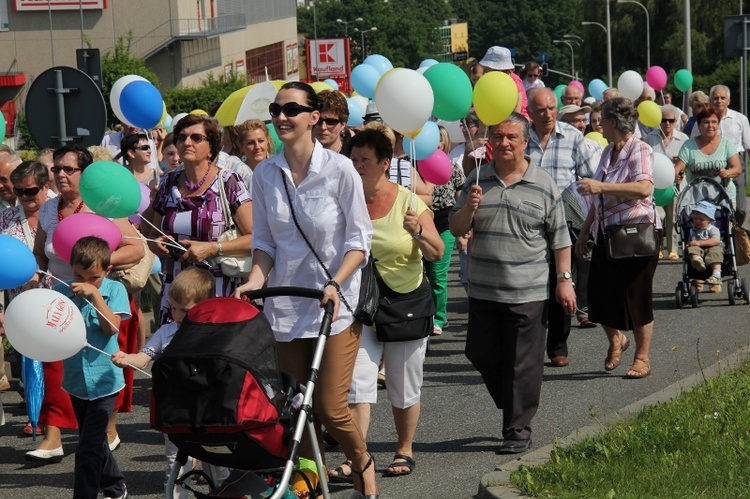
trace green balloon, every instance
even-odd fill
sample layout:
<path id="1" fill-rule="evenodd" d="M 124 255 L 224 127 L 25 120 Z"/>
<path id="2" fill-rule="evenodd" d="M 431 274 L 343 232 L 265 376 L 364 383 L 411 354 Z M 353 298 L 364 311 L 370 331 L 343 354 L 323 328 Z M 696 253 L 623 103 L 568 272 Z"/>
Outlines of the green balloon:
<path id="1" fill-rule="evenodd" d="M 562 94 L 567 85 L 563 84 L 560 84 L 555 87 L 554 92 L 556 96 L 557 100 L 557 105 L 558 109 L 562 107 L 563 106 L 562 101 Z"/>
<path id="2" fill-rule="evenodd" d="M 654 189 L 653 195 L 655 204 L 658 206 L 662 207 L 666 206 L 671 203 L 675 196 L 675 190 L 673 186 L 671 186 L 665 189 Z"/>
<path id="3" fill-rule="evenodd" d="M 686 69 L 680 69 L 675 73 L 674 80 L 675 85 L 680 91 L 685 92 L 689 90 L 692 85 L 693 81 L 693 77 L 690 71 Z"/>
<path id="4" fill-rule="evenodd" d="M 134 175 L 124 166 L 112 161 L 98 161 L 86 167 L 80 179 L 79 188 L 82 199 L 91 210 L 102 216 L 110 218 L 125 218 L 138 212 L 141 196 L 141 190 Z"/>
<path id="5" fill-rule="evenodd" d="M 267 126 L 270 135 L 274 143 L 275 149 L 276 154 L 280 153 L 283 149 L 284 146 L 282 141 L 280 140 L 274 127 L 272 123 L 268 123 Z"/>
<path id="6" fill-rule="evenodd" d="M 6 136 L 6 120 L 4 114 L 0 112 L 0 144 L 4 143 Z"/>
<path id="7" fill-rule="evenodd" d="M 433 91 L 434 99 L 433 115 L 440 119 L 448 121 L 455 121 L 463 119 L 469 111 L 472 103 L 473 91 L 470 79 L 464 71 L 457 66 L 450 63 L 438 63 L 429 67 L 423 74 L 428 81 Z"/>

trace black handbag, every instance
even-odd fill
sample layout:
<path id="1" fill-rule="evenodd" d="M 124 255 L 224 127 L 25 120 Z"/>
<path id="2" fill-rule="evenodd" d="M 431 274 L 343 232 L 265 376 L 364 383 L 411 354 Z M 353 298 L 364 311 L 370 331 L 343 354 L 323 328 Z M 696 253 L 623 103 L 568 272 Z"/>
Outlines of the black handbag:
<path id="1" fill-rule="evenodd" d="M 375 330 L 378 341 L 383 342 L 393 342 L 408 341 L 425 338 L 433 332 L 433 317 L 436 311 L 428 279 L 424 275 L 421 285 L 414 291 L 407 293 L 398 293 L 390 289 L 378 274 L 378 283 L 380 287 L 380 303 L 375 319 Z"/>
<path id="2" fill-rule="evenodd" d="M 366 264 L 361 270 L 361 277 L 359 301 L 355 310 L 353 310 L 343 295 L 339 290 L 339 296 L 341 301 L 349 312 L 351 312 L 356 320 L 365 325 L 370 327 L 374 325 L 374 319 L 378 310 L 380 294 L 376 276 L 376 269 L 373 257 L 370 255 Z M 295 225 L 309 248 L 324 271 L 325 275 L 330 280 L 334 280 L 328 269 L 324 264 L 311 244 L 299 225 L 288 188 L 287 181 L 283 171 L 280 171 L 289 203 L 290 212 Z"/>

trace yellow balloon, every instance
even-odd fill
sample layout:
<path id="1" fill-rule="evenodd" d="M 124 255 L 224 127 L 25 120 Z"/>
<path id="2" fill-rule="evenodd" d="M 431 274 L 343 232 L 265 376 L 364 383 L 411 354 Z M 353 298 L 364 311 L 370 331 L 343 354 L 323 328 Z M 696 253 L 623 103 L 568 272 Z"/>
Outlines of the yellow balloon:
<path id="1" fill-rule="evenodd" d="M 324 90 L 334 90 L 334 88 L 329 85 L 328 84 L 321 81 L 315 81 L 310 84 L 313 89 L 315 90 L 316 94 L 319 93 Z"/>
<path id="2" fill-rule="evenodd" d="M 602 147 L 606 147 L 608 144 L 608 142 L 600 132 L 598 132 L 592 131 L 585 135 L 585 137 L 596 142 L 602 146 Z"/>
<path id="3" fill-rule="evenodd" d="M 163 126 L 165 122 L 167 119 L 168 115 L 165 103 L 163 103 L 163 112 L 159 122 L 157 125 L 157 127 Z"/>
<path id="4" fill-rule="evenodd" d="M 515 109 L 518 99 L 518 90 L 514 81 L 509 75 L 500 71 L 492 71 L 483 75 L 476 83 L 473 94 L 474 107 L 478 117 L 487 126 L 495 125 L 507 119 Z"/>
<path id="5" fill-rule="evenodd" d="M 638 112 L 638 118 L 640 122 L 649 127 L 656 127 L 661 124 L 662 114 L 660 107 L 655 102 L 646 100 L 640 103 L 637 108 Z"/>
<path id="6" fill-rule="evenodd" d="M 204 115 L 208 116 L 208 112 L 204 111 L 206 110 L 198 109 L 197 109 L 190 111 L 190 113 L 188 114 L 195 115 Z"/>

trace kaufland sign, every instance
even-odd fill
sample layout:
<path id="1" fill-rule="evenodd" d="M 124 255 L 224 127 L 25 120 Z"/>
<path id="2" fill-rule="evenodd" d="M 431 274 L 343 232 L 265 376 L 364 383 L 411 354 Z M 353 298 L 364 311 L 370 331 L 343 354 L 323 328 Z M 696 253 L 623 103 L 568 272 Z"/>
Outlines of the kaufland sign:
<path id="1" fill-rule="evenodd" d="M 349 63 L 348 60 L 348 53 L 346 45 L 347 39 L 328 39 L 308 40 L 308 56 L 310 76 L 320 78 L 344 78 L 348 76 Z"/>

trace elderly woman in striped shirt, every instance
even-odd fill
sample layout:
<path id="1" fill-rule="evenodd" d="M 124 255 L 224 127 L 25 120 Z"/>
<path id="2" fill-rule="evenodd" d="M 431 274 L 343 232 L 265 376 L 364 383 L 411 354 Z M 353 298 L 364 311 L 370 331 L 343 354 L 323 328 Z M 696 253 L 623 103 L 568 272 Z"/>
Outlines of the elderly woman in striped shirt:
<path id="1" fill-rule="evenodd" d="M 652 283 L 659 255 L 649 259 L 628 259 L 612 262 L 607 257 L 603 237 L 604 227 L 621 224 L 651 222 L 661 229 L 661 222 L 656 213 L 653 200 L 652 161 L 653 156 L 651 147 L 634 136 L 637 112 L 631 100 L 619 97 L 605 102 L 602 108 L 602 121 L 603 135 L 610 143 L 603 152 L 597 172 L 593 179 L 578 180 L 578 192 L 592 196 L 592 205 L 575 248 L 576 254 L 582 257 L 588 253 L 585 242 L 591 232 L 596 241 L 592 257 L 589 285 L 589 316 L 591 321 L 602 324 L 609 339 L 609 348 L 605 361 L 605 371 L 612 371 L 619 366 L 623 352 L 629 347 L 630 341 L 622 330 L 633 330 L 636 346 L 634 362 L 624 377 L 634 379 L 644 378 L 651 373 L 649 351 L 654 323 L 652 300 Z"/>

